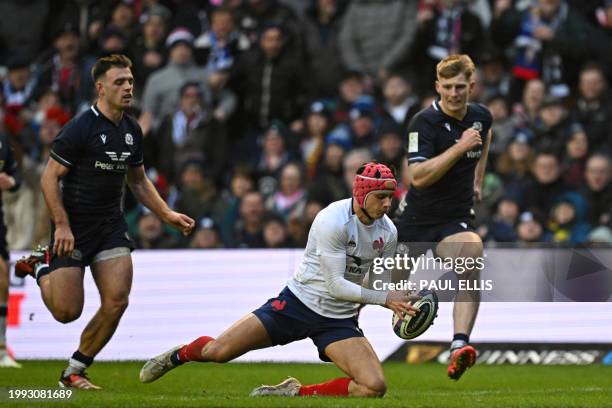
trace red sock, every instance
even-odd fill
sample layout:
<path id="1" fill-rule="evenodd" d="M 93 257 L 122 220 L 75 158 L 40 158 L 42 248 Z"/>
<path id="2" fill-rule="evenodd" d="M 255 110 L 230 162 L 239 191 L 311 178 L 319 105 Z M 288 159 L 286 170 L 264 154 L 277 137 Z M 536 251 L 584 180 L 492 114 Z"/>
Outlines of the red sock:
<path id="1" fill-rule="evenodd" d="M 215 339 L 208 336 L 201 336 L 189 344 L 182 347 L 178 352 L 178 357 L 182 362 L 195 361 L 204 361 L 202 357 L 202 350 L 205 345 L 211 341 Z"/>
<path id="2" fill-rule="evenodd" d="M 344 377 L 346 378 L 337 378 L 324 383 L 302 386 L 299 391 L 299 396 L 325 395 L 326 396 L 348 396 L 348 389 L 351 378 Z"/>

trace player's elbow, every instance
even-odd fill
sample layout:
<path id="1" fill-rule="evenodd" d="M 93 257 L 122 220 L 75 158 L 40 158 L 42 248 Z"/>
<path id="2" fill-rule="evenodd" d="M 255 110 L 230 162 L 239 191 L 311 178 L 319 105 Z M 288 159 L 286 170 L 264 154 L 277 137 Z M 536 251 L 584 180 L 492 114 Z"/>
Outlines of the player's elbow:
<path id="1" fill-rule="evenodd" d="M 418 190 L 420 190 L 428 186 L 429 184 L 426 177 L 422 177 L 413 176 L 412 182 L 412 186 Z"/>

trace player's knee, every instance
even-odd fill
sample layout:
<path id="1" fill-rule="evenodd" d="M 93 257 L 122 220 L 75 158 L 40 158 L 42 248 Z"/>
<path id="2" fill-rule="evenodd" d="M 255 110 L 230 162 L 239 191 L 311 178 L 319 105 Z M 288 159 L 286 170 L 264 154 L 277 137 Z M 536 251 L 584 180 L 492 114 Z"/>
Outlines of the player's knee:
<path id="1" fill-rule="evenodd" d="M 78 319 L 82 312 L 82 308 L 70 307 L 68 308 L 60 308 L 52 311 L 52 314 L 55 319 L 56 320 L 61 323 L 69 323 Z"/>
<path id="2" fill-rule="evenodd" d="M 370 397 L 383 397 L 387 390 L 387 384 L 383 378 L 373 378 L 361 384 L 364 389 L 365 396 Z"/>
<path id="3" fill-rule="evenodd" d="M 121 316 L 127 308 L 129 303 L 129 300 L 127 296 L 123 297 L 119 297 L 105 300 L 103 300 L 101 308 L 107 314 L 112 315 Z"/>

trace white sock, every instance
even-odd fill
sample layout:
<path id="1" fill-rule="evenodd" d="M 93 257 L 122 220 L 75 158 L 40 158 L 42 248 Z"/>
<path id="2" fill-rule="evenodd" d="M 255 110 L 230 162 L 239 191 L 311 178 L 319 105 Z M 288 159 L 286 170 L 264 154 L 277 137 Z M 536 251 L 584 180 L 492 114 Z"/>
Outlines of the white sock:
<path id="1" fill-rule="evenodd" d="M 468 344 L 463 340 L 459 340 L 453 340 L 451 344 L 450 349 L 452 351 L 459 349 L 463 347 Z"/>
<path id="2" fill-rule="evenodd" d="M 70 358 L 68 363 L 69 363 L 68 367 L 64 370 L 64 374 L 62 375 L 67 376 L 73 374 L 79 374 L 83 372 L 87 367 L 86 365 L 79 361 L 72 358 Z"/>

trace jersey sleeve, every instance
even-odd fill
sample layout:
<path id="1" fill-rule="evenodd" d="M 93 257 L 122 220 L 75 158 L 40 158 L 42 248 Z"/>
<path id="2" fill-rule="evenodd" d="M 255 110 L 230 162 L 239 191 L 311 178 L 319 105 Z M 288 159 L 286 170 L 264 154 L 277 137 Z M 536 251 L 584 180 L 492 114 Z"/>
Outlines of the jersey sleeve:
<path id="1" fill-rule="evenodd" d="M 61 164 L 67 167 L 73 167 L 77 161 L 81 153 L 82 142 L 81 131 L 80 132 L 75 119 L 64 126 L 52 143 L 50 152 L 50 156 Z"/>
<path id="2" fill-rule="evenodd" d="M 409 164 L 421 162 L 434 157 L 434 141 L 435 133 L 431 125 L 424 119 L 422 115 L 418 115 L 410 122 L 408 129 L 407 158 Z"/>
<path id="3" fill-rule="evenodd" d="M 134 127 L 133 133 L 135 150 L 134 153 L 130 158 L 128 164 L 133 167 L 137 167 L 142 165 L 144 161 L 143 152 L 143 135 L 142 130 L 136 121 L 134 119 L 133 124 L 134 124 L 133 129 Z"/>

